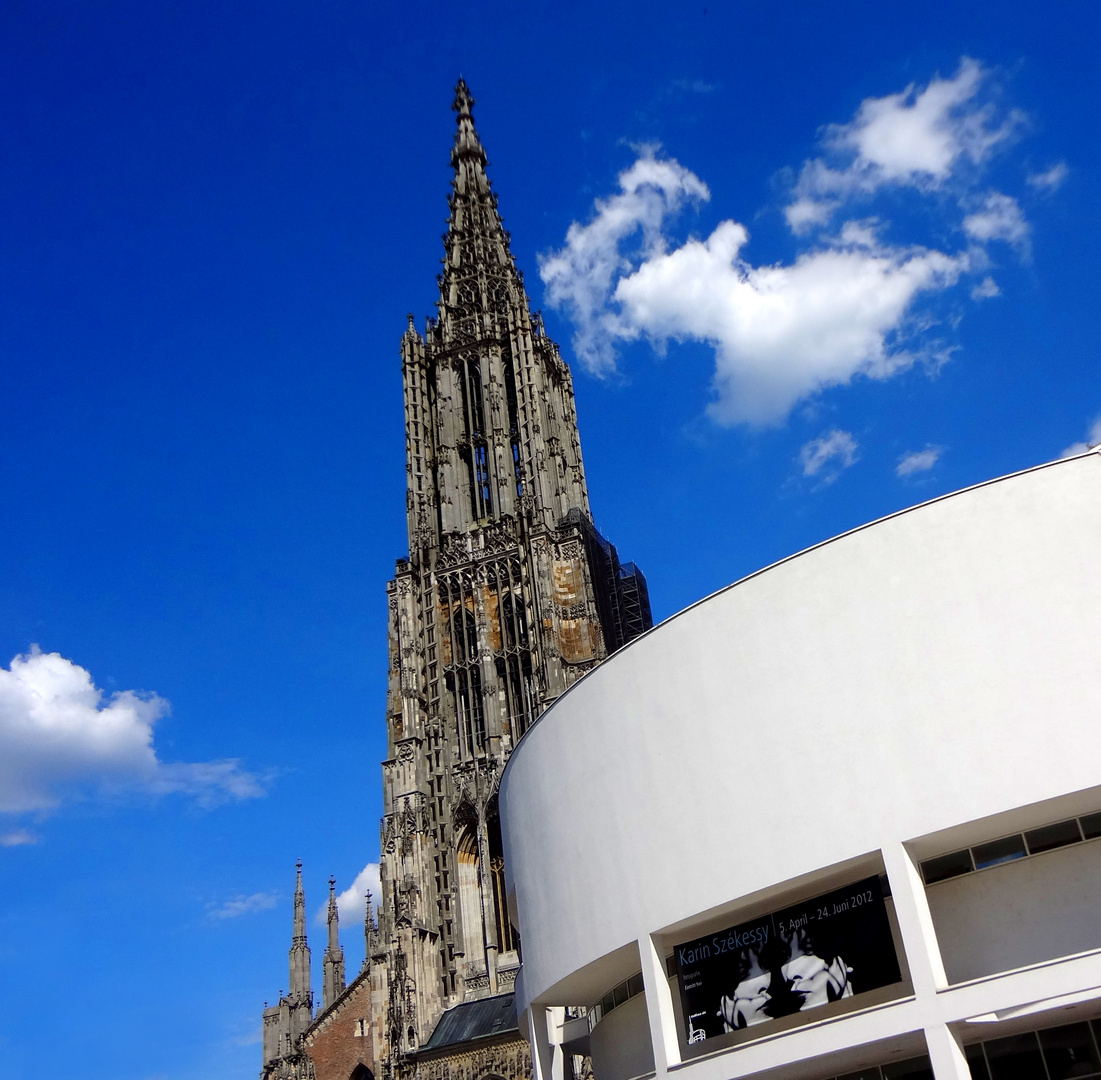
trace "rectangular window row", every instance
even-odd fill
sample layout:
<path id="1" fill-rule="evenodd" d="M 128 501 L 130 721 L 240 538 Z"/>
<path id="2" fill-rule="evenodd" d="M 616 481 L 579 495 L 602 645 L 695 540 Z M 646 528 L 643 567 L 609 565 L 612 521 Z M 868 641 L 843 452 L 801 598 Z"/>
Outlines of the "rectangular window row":
<path id="1" fill-rule="evenodd" d="M 991 1040 L 966 1047 L 965 1052 L 973 1080 L 1083 1080 L 1101 1075 L 1101 1059 L 1097 1051 L 1098 1021 L 1083 1022 Z"/>
<path id="2" fill-rule="evenodd" d="M 862 1070 L 831 1079 L 832 1080 L 933 1080 L 934 1075 L 929 1057 L 924 1056 L 867 1067 Z"/>
<path id="3" fill-rule="evenodd" d="M 1101 836 L 1101 813 L 1095 813 L 1079 818 L 1073 818 L 932 858 L 921 863 L 921 869 L 926 885 L 1068 845 L 1090 840 Z"/>
<path id="4" fill-rule="evenodd" d="M 643 993 L 643 978 L 640 972 L 616 986 L 605 995 L 600 1002 L 594 1005 L 587 1011 L 590 1032 L 604 1015 L 633 997 Z"/>

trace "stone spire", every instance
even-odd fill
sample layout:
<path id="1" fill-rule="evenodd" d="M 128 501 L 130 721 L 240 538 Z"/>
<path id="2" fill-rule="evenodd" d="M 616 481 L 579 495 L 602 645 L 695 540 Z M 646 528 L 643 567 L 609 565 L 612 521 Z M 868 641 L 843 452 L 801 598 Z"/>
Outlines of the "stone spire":
<path id="1" fill-rule="evenodd" d="M 262 1039 L 263 1043 L 263 1080 L 314 1080 L 313 1066 L 302 1052 L 302 1037 L 312 1022 L 313 1002 L 311 983 L 310 952 L 306 939 L 305 902 L 302 880 L 302 862 L 297 860 L 292 942 L 289 954 L 290 988 L 286 995 L 280 994 L 278 1005 L 265 1008 L 263 1014 Z"/>
<path id="2" fill-rule="evenodd" d="M 456 317 L 461 309 L 463 315 L 478 313 L 476 323 L 470 328 L 476 336 L 507 333 L 512 301 L 525 310 L 528 306 L 522 280 L 509 247 L 510 238 L 499 214 L 498 201 L 486 173 L 487 156 L 475 128 L 472 112 L 474 99 L 463 79 L 457 83 L 453 105 L 457 126 L 451 157 L 454 172 L 449 203 L 450 212 L 445 240 L 445 268 L 440 280 L 440 321 L 445 332 L 452 336 L 465 332 Z"/>
<path id="3" fill-rule="evenodd" d="M 330 889 L 328 905 L 328 941 L 323 963 L 323 1009 L 329 1008 L 345 988 L 345 979 L 344 954 L 339 942 L 338 910 L 335 892 L 335 878 L 330 877 L 329 883 Z"/>
<path id="4" fill-rule="evenodd" d="M 310 952 L 307 942 L 305 920 L 305 904 L 302 877 L 302 863 L 299 859 L 296 863 L 296 884 L 294 898 L 294 913 L 292 943 L 289 955 L 290 984 L 289 997 L 292 1001 L 301 1001 L 312 998 L 311 983 L 311 967 Z"/>

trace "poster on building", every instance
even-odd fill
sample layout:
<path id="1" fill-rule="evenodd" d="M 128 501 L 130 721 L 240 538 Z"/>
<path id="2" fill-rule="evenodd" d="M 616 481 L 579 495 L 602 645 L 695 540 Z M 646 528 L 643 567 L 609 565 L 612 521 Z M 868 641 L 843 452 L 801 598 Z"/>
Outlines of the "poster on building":
<path id="1" fill-rule="evenodd" d="M 900 981 L 901 975 L 879 877 L 873 876 L 806 901 L 676 946 L 675 956 L 687 1038 L 694 1043 L 824 1005 Z"/>

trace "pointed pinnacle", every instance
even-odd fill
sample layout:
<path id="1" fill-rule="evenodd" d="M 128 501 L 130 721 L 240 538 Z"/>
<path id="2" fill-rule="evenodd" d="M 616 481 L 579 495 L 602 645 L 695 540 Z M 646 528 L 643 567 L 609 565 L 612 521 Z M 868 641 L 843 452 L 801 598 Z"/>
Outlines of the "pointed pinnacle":
<path id="1" fill-rule="evenodd" d="M 461 117 L 466 116 L 472 118 L 472 111 L 475 101 L 464 78 L 460 76 L 455 88 L 455 95 L 452 106 L 453 110 Z"/>

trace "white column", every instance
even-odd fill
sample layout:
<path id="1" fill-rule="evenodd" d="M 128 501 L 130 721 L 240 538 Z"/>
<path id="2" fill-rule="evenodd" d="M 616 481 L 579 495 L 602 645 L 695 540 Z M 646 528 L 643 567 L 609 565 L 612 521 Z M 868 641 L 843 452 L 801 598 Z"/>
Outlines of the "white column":
<path id="1" fill-rule="evenodd" d="M 901 842 L 883 848 L 882 852 L 903 944 L 916 998 L 927 1007 L 922 1010 L 927 1015 L 938 990 L 947 987 L 948 983 L 920 869 Z M 955 1036 L 944 1023 L 934 1022 L 926 1025 L 924 1031 L 929 1055 L 936 1080 L 972 1080 L 963 1052 Z"/>
<path id="2" fill-rule="evenodd" d="M 971 1080 L 971 1074 L 963 1051 L 957 1039 L 945 1024 L 932 1024 L 925 1027 L 925 1035 L 931 1062 L 936 1080 Z"/>
<path id="3" fill-rule="evenodd" d="M 681 1060 L 673 1003 L 666 972 L 663 946 L 651 935 L 647 934 L 638 939 L 638 944 L 653 1051 L 656 1078 L 667 1076 L 669 1068 L 680 1064 Z"/>
<path id="4" fill-rule="evenodd" d="M 948 984 L 929 906 L 919 869 L 901 842 L 883 847 L 882 853 L 894 903 L 894 907 L 916 997 L 928 999 Z"/>
<path id="5" fill-rule="evenodd" d="M 533 1002 L 527 1011 L 528 1027 L 528 1037 L 532 1052 L 533 1076 L 532 1080 L 564 1080 L 563 1055 L 561 1046 L 551 1038 L 551 1030 L 558 1031 L 564 1010 L 556 1008 L 548 1009 Z"/>

